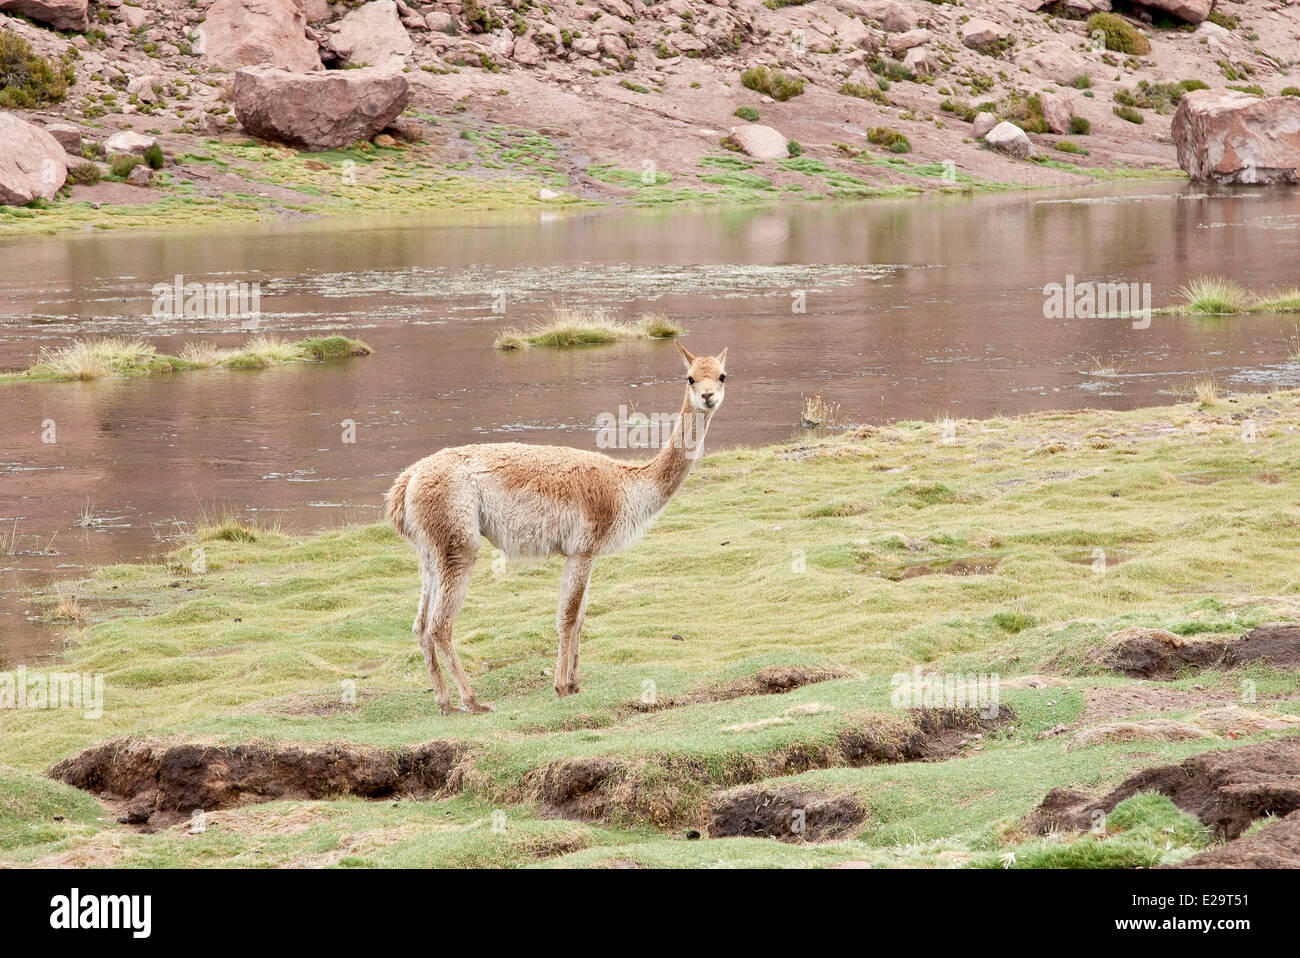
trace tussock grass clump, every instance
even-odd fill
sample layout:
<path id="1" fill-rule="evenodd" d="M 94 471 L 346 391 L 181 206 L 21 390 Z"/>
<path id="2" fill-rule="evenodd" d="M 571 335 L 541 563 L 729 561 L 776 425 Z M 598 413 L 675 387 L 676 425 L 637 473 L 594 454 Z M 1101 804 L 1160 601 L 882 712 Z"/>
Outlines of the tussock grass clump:
<path id="1" fill-rule="evenodd" d="M 741 76 L 742 85 L 750 89 L 769 96 L 778 101 L 784 101 L 803 92 L 804 81 L 800 78 L 791 76 L 781 71 L 761 66 L 746 69 Z"/>
<path id="2" fill-rule="evenodd" d="M 838 423 L 840 412 L 840 405 L 827 400 L 823 393 L 819 391 L 812 396 L 803 398 L 803 407 L 800 419 L 800 425 L 809 428 L 816 428 L 832 426 Z"/>
<path id="3" fill-rule="evenodd" d="M 148 363 L 155 355 L 155 349 L 141 340 L 111 337 L 97 340 L 78 339 L 68 346 L 55 349 L 42 348 L 38 362 L 30 371 L 36 375 L 54 379 L 75 380 L 89 380 L 118 374 L 130 367 Z"/>
<path id="4" fill-rule="evenodd" d="M 102 175 L 99 166 L 95 163 L 87 161 L 71 165 L 67 172 L 67 183 L 72 184 L 93 185 L 101 181 Z"/>
<path id="5" fill-rule="evenodd" d="M 1106 48 L 1114 52 L 1138 55 L 1145 55 L 1151 52 L 1151 46 L 1147 37 L 1125 19 L 1117 15 L 1109 13 L 1097 13 L 1088 18 L 1085 25 L 1086 33 L 1090 36 L 1095 32 L 1100 31 L 1104 34 Z"/>
<path id="6" fill-rule="evenodd" d="M 890 127 L 873 127 L 868 130 L 867 137 L 868 141 L 874 144 L 881 145 L 895 153 L 903 153 L 910 152 L 911 148 L 910 142 L 904 134 Z"/>
<path id="7" fill-rule="evenodd" d="M 891 101 L 885 92 L 875 85 L 849 81 L 842 84 L 838 93 L 875 102 L 883 106 L 891 106 Z"/>
<path id="8" fill-rule="evenodd" d="M 494 347 L 501 350 L 519 350 L 534 346 L 553 348 L 565 348 L 607 344 L 623 340 L 644 339 L 671 339 L 683 334 L 683 328 L 663 314 L 644 314 L 633 322 L 620 321 L 608 310 L 597 307 L 553 307 L 549 319 L 526 330 L 506 330 L 494 340 Z"/>
<path id="9" fill-rule="evenodd" d="M 1223 277 L 1200 276 L 1178 290 L 1185 299 L 1187 306 L 1192 312 L 1218 314 L 1226 314 L 1244 311 L 1249 304 L 1251 297 L 1247 290 L 1234 281 Z"/>
<path id="10" fill-rule="evenodd" d="M 1112 108 L 1115 115 L 1120 118 L 1134 124 L 1140 125 L 1144 123 L 1144 117 L 1133 108 L 1128 106 L 1117 106 Z"/>

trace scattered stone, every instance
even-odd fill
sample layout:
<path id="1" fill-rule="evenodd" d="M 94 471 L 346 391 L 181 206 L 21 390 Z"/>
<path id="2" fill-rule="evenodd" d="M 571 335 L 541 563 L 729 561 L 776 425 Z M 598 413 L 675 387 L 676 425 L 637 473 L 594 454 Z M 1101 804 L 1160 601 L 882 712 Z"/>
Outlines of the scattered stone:
<path id="1" fill-rule="evenodd" d="M 1173 117 L 1171 131 L 1180 165 L 1193 180 L 1243 184 L 1300 183 L 1300 97 L 1263 98 L 1230 90 L 1197 90 L 1184 95 Z"/>
<path id="2" fill-rule="evenodd" d="M 130 130 L 124 130 L 113 134 L 105 140 L 104 145 L 105 155 L 110 156 L 118 154 L 125 154 L 142 155 L 157 142 L 156 137 L 147 134 L 143 134 Z"/>
<path id="3" fill-rule="evenodd" d="M 0 113 L 0 205 L 22 205 L 38 199 L 50 199 L 65 182 L 67 173 L 64 149 L 50 132 L 22 119 L 14 113 Z"/>
<path id="4" fill-rule="evenodd" d="M 768 126 L 757 124 L 748 124 L 731 129 L 731 137 L 745 154 L 760 159 L 774 159 L 788 156 L 788 140 L 776 130 Z"/>
<path id="5" fill-rule="evenodd" d="M 154 172 L 148 165 L 141 163 L 134 166 L 127 176 L 126 181 L 130 185 L 143 187 L 152 185 Z"/>
<path id="6" fill-rule="evenodd" d="M 934 38 L 929 29 L 916 29 L 900 34 L 889 36 L 887 44 L 891 52 L 896 56 L 901 56 L 909 49 L 927 44 Z"/>
<path id="7" fill-rule="evenodd" d="M 978 139 L 986 136 L 998 123 L 996 116 L 989 112 L 984 111 L 977 113 L 973 121 L 973 127 L 972 132 L 974 137 Z"/>
<path id="8" fill-rule="evenodd" d="M 1070 103 L 1064 94 L 1045 91 L 1038 95 L 1044 118 L 1050 132 L 1057 134 L 1062 134 L 1070 132 L 1070 125 L 1074 114 Z"/>
<path id="9" fill-rule="evenodd" d="M 932 76 L 939 72 L 938 67 L 938 62 L 928 50 L 922 47 L 914 47 L 907 52 L 902 61 L 903 67 L 915 75 L 926 76 Z"/>
<path id="10" fill-rule="evenodd" d="M 1163 12 L 1192 24 L 1199 24 L 1207 18 L 1211 11 L 1213 4 L 1213 0 L 1136 0 L 1140 5 L 1146 8 Z"/>
<path id="11" fill-rule="evenodd" d="M 1010 37 L 1010 31 L 1001 25 L 988 20 L 973 18 L 961 25 L 959 33 L 963 44 L 982 53 L 992 53 L 1000 51 Z"/>
<path id="12" fill-rule="evenodd" d="M 45 128 L 63 148 L 68 153 L 74 155 L 80 155 L 82 147 L 82 135 L 79 127 L 70 123 L 50 123 Z"/>
<path id="13" fill-rule="evenodd" d="M 233 108 L 239 123 L 252 135 L 313 151 L 341 148 L 359 140 L 369 140 L 395 120 L 410 100 L 412 90 L 403 74 L 374 68 L 310 73 L 297 73 L 266 66 L 242 69 L 235 74 Z"/>
<path id="14" fill-rule="evenodd" d="M 1033 154 L 1033 146 L 1027 135 L 1021 128 L 1007 121 L 1001 121 L 985 135 L 985 140 L 992 147 L 998 150 L 1022 159 L 1027 158 Z"/>

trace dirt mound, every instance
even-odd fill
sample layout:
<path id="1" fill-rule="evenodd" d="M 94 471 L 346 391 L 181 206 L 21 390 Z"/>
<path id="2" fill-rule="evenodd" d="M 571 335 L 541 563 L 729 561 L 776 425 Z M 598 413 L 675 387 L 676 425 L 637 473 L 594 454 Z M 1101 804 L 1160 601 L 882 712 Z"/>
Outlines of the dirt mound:
<path id="1" fill-rule="evenodd" d="M 1165 719 L 1152 719 L 1140 721 L 1114 722 L 1086 728 L 1076 733 L 1066 746 L 1066 751 L 1104 742 L 1126 741 L 1138 739 L 1161 741 L 1179 741 L 1192 739 L 1217 738 L 1215 734 L 1191 723 Z"/>
<path id="2" fill-rule="evenodd" d="M 1224 652 L 1222 666 L 1229 668 L 1236 667 L 1260 661 L 1277 668 L 1300 668 L 1300 625 L 1289 623 L 1273 623 L 1254 628 L 1238 639 L 1228 644 Z"/>
<path id="3" fill-rule="evenodd" d="M 1258 662 L 1280 669 L 1300 669 L 1300 625 L 1289 623 L 1272 623 L 1256 627 L 1237 639 L 1209 638 L 1190 640 L 1161 629 L 1127 628 L 1109 635 L 1102 647 L 1087 658 L 1084 664 L 1121 673 L 1131 678 L 1173 679 L 1180 671 L 1213 668 L 1229 669 Z"/>
<path id="4" fill-rule="evenodd" d="M 739 836 L 773 838 L 785 841 L 814 841 L 842 837 L 844 832 L 866 819 L 868 811 L 860 802 L 850 796 L 828 796 L 791 787 L 749 787 L 727 791 L 714 805 L 709 815 L 708 832 L 711 838 Z"/>
<path id="5" fill-rule="evenodd" d="M 1228 868 L 1293 869 L 1300 868 L 1300 812 L 1293 812 L 1274 824 L 1269 825 L 1250 835 L 1242 837 L 1194 856 L 1176 865 L 1160 866 L 1167 868 Z"/>
<path id="6" fill-rule="evenodd" d="M 1118 672 L 1130 678 L 1173 679 L 1179 671 L 1188 668 L 1206 668 L 1216 663 L 1223 654 L 1223 643 L 1211 640 L 1190 641 L 1165 630 L 1142 628 L 1126 628 L 1108 636 L 1102 648 L 1088 657 L 1086 664 Z"/>
<path id="7" fill-rule="evenodd" d="M 1265 815 L 1284 815 L 1300 808 L 1300 735 L 1224 750 L 1209 751 L 1190 757 L 1177 765 L 1157 766 L 1135 773 L 1108 795 L 1099 800 L 1073 790 L 1053 789 L 1026 819 L 1026 827 L 1040 835 L 1054 830 L 1090 828 L 1099 812 L 1108 814 L 1121 802 L 1142 792 L 1158 792 L 1169 797 L 1176 805 L 1215 829 L 1220 836 L 1231 839 L 1239 835 L 1256 819 Z"/>
<path id="8" fill-rule="evenodd" d="M 425 797 L 456 790 L 468 746 L 451 742 L 434 742 L 396 751 L 352 745 L 289 745 L 266 743 L 228 746 L 122 739 L 95 746 L 60 762 L 49 772 L 52 777 L 124 805 L 123 821 L 133 824 L 170 824 L 198 810 L 212 810 L 281 799 L 323 799 L 348 795 L 379 799 L 397 794 Z"/>
<path id="9" fill-rule="evenodd" d="M 587 756 L 559 759 L 524 776 L 525 797 L 539 804 L 546 813 L 569 818 L 644 821 L 663 827 L 700 823 L 710 803 L 710 796 L 716 789 L 751 785 L 762 780 L 824 768 L 939 760 L 952 757 L 988 731 L 1015 720 L 1015 712 L 1002 704 L 993 718 L 976 709 L 912 709 L 897 715 L 872 713 L 850 716 L 834 742 L 812 746 L 802 742 L 766 755 L 737 756 L 721 778 L 701 761 L 674 756 L 631 759 L 620 756 Z"/>

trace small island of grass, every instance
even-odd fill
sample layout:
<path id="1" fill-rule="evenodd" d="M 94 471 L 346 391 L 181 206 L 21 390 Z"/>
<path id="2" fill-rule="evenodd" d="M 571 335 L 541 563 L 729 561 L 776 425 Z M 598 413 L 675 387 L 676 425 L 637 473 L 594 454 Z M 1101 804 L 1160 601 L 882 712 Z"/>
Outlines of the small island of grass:
<path id="1" fill-rule="evenodd" d="M 216 367 L 237 370 L 255 370 L 286 363 L 322 361 L 371 354 L 371 349 L 364 342 L 337 335 L 290 342 L 273 336 L 259 335 L 248 340 L 239 348 L 222 348 L 210 343 L 188 343 L 177 357 L 158 353 L 155 347 L 141 340 L 116 337 L 74 340 L 69 346 L 42 350 L 36 364 L 21 372 L 0 374 L 0 384 L 27 382 L 84 381 L 113 377 L 130 377 Z"/>
<path id="2" fill-rule="evenodd" d="M 606 309 L 555 307 L 549 319 L 526 330 L 510 329 L 498 336 L 494 344 L 495 348 L 503 350 L 521 350 L 533 346 L 556 348 L 609 344 L 620 340 L 645 339 L 672 339 L 684 333 L 682 327 L 661 314 L 644 314 L 632 322 L 621 321 Z"/>

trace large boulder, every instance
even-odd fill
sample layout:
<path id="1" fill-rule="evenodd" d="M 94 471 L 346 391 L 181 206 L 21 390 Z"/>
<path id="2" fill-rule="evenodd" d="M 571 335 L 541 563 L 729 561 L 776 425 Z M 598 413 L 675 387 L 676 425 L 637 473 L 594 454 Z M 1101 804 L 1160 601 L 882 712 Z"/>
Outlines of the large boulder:
<path id="1" fill-rule="evenodd" d="M 12 113 L 0 113 L 0 205 L 22 205 L 41 198 L 50 199 L 65 182 L 67 173 L 64 149 L 54 137 L 44 129 L 28 122 Z"/>
<path id="2" fill-rule="evenodd" d="M 1194 180 L 1246 184 L 1300 183 L 1300 98 L 1288 97 L 1262 98 L 1234 91 L 1216 90 L 1199 90 L 1184 95 L 1174 115 L 1171 130 L 1180 165 Z"/>
<path id="3" fill-rule="evenodd" d="M 1007 121 L 1002 121 L 992 128 L 985 136 L 985 141 L 995 149 L 1023 159 L 1029 157 L 1033 152 L 1032 144 L 1027 135 L 1023 130 L 1014 124 Z"/>
<path id="4" fill-rule="evenodd" d="M 341 148 L 359 140 L 369 140 L 397 118 L 412 97 L 409 83 L 402 73 L 375 68 L 330 71 L 318 73 L 295 73 L 270 66 L 244 68 L 235 73 L 233 107 L 237 120 L 251 135 L 312 151 Z"/>
<path id="5" fill-rule="evenodd" d="M 340 20 L 328 25 L 329 37 L 328 44 L 341 62 L 352 67 L 378 67 L 391 70 L 400 69 L 405 65 L 405 59 L 415 47 L 403 24 L 395 0 L 375 0 L 354 9 Z"/>
<path id="6" fill-rule="evenodd" d="M 1189 23 L 1198 24 L 1205 20 L 1210 13 L 1213 5 L 1213 0 L 1136 0 L 1140 5 L 1149 9 L 1166 13 Z"/>
<path id="7" fill-rule="evenodd" d="M 758 159 L 773 159 L 788 157 L 788 140 L 774 128 L 758 124 L 748 124 L 733 128 L 730 135 L 743 152 Z"/>
<path id="8" fill-rule="evenodd" d="M 985 137 L 999 122 L 993 113 L 986 111 L 981 111 L 974 116 L 973 123 L 972 134 L 977 139 Z"/>
<path id="9" fill-rule="evenodd" d="M 908 50 L 902 61 L 903 68 L 914 75 L 927 76 L 933 75 L 939 72 L 938 61 L 925 47 L 914 47 Z"/>
<path id="10" fill-rule="evenodd" d="M 88 0 L 0 0 L 0 11 L 7 13 L 18 14 L 56 29 L 80 31 L 86 31 L 89 27 Z"/>
<path id="11" fill-rule="evenodd" d="M 227 69 L 265 64 L 299 72 L 322 69 L 318 44 L 307 35 L 307 24 L 301 0 L 214 0 L 200 28 L 201 50 L 205 59 L 215 66 Z"/>

